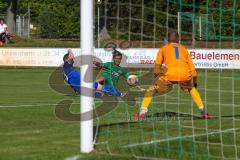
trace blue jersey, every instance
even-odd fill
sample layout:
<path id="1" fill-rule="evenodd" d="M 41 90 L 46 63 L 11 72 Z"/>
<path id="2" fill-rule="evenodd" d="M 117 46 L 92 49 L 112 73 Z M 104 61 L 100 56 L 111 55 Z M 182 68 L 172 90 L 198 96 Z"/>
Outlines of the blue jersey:
<path id="1" fill-rule="evenodd" d="M 73 67 L 73 63 L 65 62 L 63 66 L 64 76 L 65 79 L 76 92 L 80 93 L 80 84 L 81 86 L 80 79 L 80 75 L 78 71 L 78 70 Z"/>
<path id="2" fill-rule="evenodd" d="M 65 62 L 64 61 L 63 70 L 66 76 L 68 76 L 71 72 L 75 70 L 74 66 L 73 68 L 73 63 Z"/>

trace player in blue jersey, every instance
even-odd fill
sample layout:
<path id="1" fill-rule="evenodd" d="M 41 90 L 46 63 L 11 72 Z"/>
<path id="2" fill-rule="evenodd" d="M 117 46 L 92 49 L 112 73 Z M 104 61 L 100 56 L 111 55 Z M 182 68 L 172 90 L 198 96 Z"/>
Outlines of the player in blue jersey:
<path id="1" fill-rule="evenodd" d="M 72 59 L 74 59 L 74 55 L 71 49 L 69 49 L 67 54 L 64 55 L 63 59 L 64 63 L 63 66 L 64 78 L 67 83 L 73 88 L 76 94 L 80 94 L 80 86 L 81 84 L 80 79 L 80 75 L 78 70 L 73 67 L 74 60 Z"/>
<path id="2" fill-rule="evenodd" d="M 74 60 L 74 55 L 71 49 L 69 49 L 67 54 L 64 55 L 63 59 L 64 63 L 63 66 L 64 78 L 67 83 L 72 87 L 76 94 L 80 94 L 81 90 L 80 88 L 81 84 L 81 80 L 79 71 L 73 66 Z M 93 85 L 94 91 L 94 95 L 95 97 L 99 97 L 103 96 L 103 92 L 101 90 L 101 85 L 100 87 L 99 83 L 94 82 Z"/>

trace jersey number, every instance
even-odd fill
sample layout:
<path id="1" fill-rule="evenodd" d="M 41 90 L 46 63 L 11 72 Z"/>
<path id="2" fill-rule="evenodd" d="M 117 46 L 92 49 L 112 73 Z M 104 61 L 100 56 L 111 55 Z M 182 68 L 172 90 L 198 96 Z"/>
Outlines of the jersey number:
<path id="1" fill-rule="evenodd" d="M 175 46 L 176 47 L 173 47 L 175 51 L 175 55 L 176 59 L 179 59 L 179 48 Z"/>

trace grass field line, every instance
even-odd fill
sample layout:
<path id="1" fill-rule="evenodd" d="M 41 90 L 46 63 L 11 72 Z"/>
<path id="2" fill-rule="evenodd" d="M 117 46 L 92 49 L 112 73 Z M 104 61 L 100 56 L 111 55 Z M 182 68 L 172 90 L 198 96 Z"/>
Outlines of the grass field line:
<path id="1" fill-rule="evenodd" d="M 107 153 L 101 152 L 96 152 L 97 154 L 104 155 L 108 155 L 113 156 L 117 158 L 120 158 L 125 157 L 130 159 L 134 159 L 132 158 L 139 160 L 137 159 L 150 160 L 159 160 L 159 158 L 153 157 L 138 156 L 134 154 L 131 155 L 125 154 L 110 153 L 109 154 Z M 173 159 L 169 159 L 161 158 L 161 160 L 171 160 Z"/>
<path id="2" fill-rule="evenodd" d="M 121 158 L 136 159 L 151 160 L 159 160 L 159 158 L 153 157 L 148 157 L 138 156 L 134 154 L 130 155 L 131 154 L 123 154 L 113 153 L 109 152 L 111 153 L 101 152 L 97 151 L 96 154 L 97 155 L 107 156 L 111 156 L 112 157 L 108 157 L 113 159 L 118 158 L 116 159 Z M 84 157 L 83 155 L 76 155 L 74 156 L 65 158 L 64 160 L 78 160 L 83 159 L 88 157 Z M 161 158 L 161 160 L 173 160 L 171 159 L 166 159 Z M 106 159 L 108 159 L 107 157 Z"/>
<path id="3" fill-rule="evenodd" d="M 29 104 L 13 105 L 0 105 L 0 108 L 12 108 L 23 107 L 27 107 L 44 106 L 54 106 L 58 104 L 59 103 L 42 103 L 44 104 L 38 103 L 40 104 Z M 191 99 L 182 99 L 181 97 L 181 101 L 186 101 L 184 102 L 166 102 L 168 101 L 160 102 L 154 102 L 154 101 L 151 103 L 156 104 L 163 104 L 168 103 L 166 104 L 171 104 L 175 105 L 180 104 L 182 105 L 191 103 L 192 102 Z M 207 103 L 209 105 L 213 105 L 228 106 L 232 106 L 234 105 L 236 107 L 240 107 L 240 105 L 236 104 L 224 103 L 226 104 L 213 103 L 204 101 L 205 105 Z M 125 101 L 121 100 L 118 102 L 133 102 L 131 101 Z M 167 98 L 173 100 L 177 100 L 177 98 Z M 74 105 L 79 104 L 81 103 L 72 103 Z M 110 102 L 116 102 L 114 101 L 107 101 Z M 186 103 L 187 102 L 189 103 Z"/>
<path id="4" fill-rule="evenodd" d="M 212 92 L 221 93 L 233 93 L 233 91 L 229 89 L 230 90 L 222 89 L 220 91 L 217 89 L 213 89 L 205 87 L 198 87 L 199 90 L 204 90 Z M 132 88 L 131 91 L 138 92 L 140 92 L 138 88 Z M 240 92 L 238 91 L 234 91 L 235 94 L 239 94 Z M 148 86 L 150 85 L 146 85 L 144 86 Z M 145 85 L 140 85 L 143 86 Z"/>
<path id="5" fill-rule="evenodd" d="M 135 147 L 136 147 L 144 145 L 149 145 L 155 143 L 157 143 L 173 141 L 186 138 L 192 138 L 211 135 L 222 133 L 234 132 L 240 129 L 240 128 L 232 128 L 230 129 L 229 129 L 218 131 L 207 133 L 202 134 L 190 135 L 176 137 L 163 139 L 159 140 L 149 141 L 141 143 L 136 143 L 128 145 L 121 146 L 124 148 Z"/>
<path id="6" fill-rule="evenodd" d="M 240 78 L 236 77 L 228 76 L 219 76 L 221 77 L 218 76 L 210 75 L 207 77 L 205 77 L 205 73 L 199 72 L 199 77 L 204 78 L 215 78 L 228 79 L 232 80 L 234 77 L 234 80 L 240 80 Z M 142 71 L 131 71 L 128 73 L 132 74 L 137 75 L 140 77 L 150 72 L 148 71 L 144 71 L 146 70 Z M 236 75 L 237 77 L 237 74 Z"/>
<path id="7" fill-rule="evenodd" d="M 23 107 L 27 107 L 42 106 L 53 106 L 54 104 L 54 106 L 58 104 L 56 103 L 48 103 L 50 104 L 46 103 L 42 103 L 44 104 L 38 103 L 40 104 L 29 104 L 15 105 L 8 105 L 10 106 L 6 105 L 7 106 L 3 105 L 0 105 L 0 108 L 12 108 Z M 71 103 L 74 104 L 81 104 L 79 103 Z"/>
<path id="8" fill-rule="evenodd" d="M 21 131 L 7 132 L 1 133 L 0 131 L 0 135 L 3 136 L 11 136 L 16 135 L 14 136 L 19 135 L 23 135 L 34 134 L 38 134 L 44 131 L 42 129 L 28 130 L 26 129 L 25 131 Z"/>

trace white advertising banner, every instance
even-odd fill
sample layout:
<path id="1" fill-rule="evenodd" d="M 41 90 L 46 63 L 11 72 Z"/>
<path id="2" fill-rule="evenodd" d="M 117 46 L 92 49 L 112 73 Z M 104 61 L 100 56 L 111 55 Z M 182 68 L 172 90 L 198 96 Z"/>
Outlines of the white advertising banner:
<path id="1" fill-rule="evenodd" d="M 200 68 L 219 69 L 240 69 L 240 49 L 189 49 L 189 54 L 190 54 L 194 64 L 196 68 Z M 129 50 L 126 52 L 128 56 L 127 64 L 131 64 L 135 63 L 146 64 L 153 64 L 157 54 L 158 50 L 159 49 L 132 49 L 134 50 Z"/>
<path id="2" fill-rule="evenodd" d="M 0 66 L 28 66 L 57 67 L 63 64 L 63 57 L 67 52 L 68 48 L 3 48 L 5 49 L 0 49 Z M 94 50 L 96 57 L 100 58 L 103 62 L 106 62 L 111 61 L 112 57 L 111 56 L 111 52 L 108 52 L 103 49 L 96 49 Z M 78 56 L 80 55 L 80 49 L 72 49 L 76 58 Z"/>
<path id="3" fill-rule="evenodd" d="M 57 49 L 43 48 L 45 49 L 39 48 L 34 49 L 30 48 L 3 48 L 5 49 L 0 49 L 0 65 L 5 66 L 51 66 L 49 67 L 54 66 L 52 67 L 59 66 L 62 62 L 62 56 L 66 53 L 66 49 Z"/>
<path id="4" fill-rule="evenodd" d="M 67 51 L 67 48 L 2 48 L 0 51 L 0 66 L 33 66 L 56 67 L 62 65 L 63 62 L 62 59 L 64 55 Z M 196 68 L 222 69 L 240 69 L 240 49 L 189 49 L 189 52 L 192 58 Z M 123 65 L 132 66 L 137 66 L 142 68 L 152 66 L 158 51 L 158 49 L 150 49 L 130 48 L 132 49 L 119 50 L 126 55 L 126 59 L 123 59 L 127 62 L 123 62 Z M 111 61 L 112 57 L 111 52 L 103 49 L 94 49 L 94 55 L 98 58 L 102 60 L 102 62 L 106 62 Z M 73 49 L 75 56 L 80 56 L 80 49 Z"/>
<path id="5" fill-rule="evenodd" d="M 194 49 L 196 50 L 191 49 L 189 52 L 194 63 L 196 68 L 203 68 L 220 69 L 218 68 L 225 69 L 240 69 L 240 50 L 238 49 Z"/>

